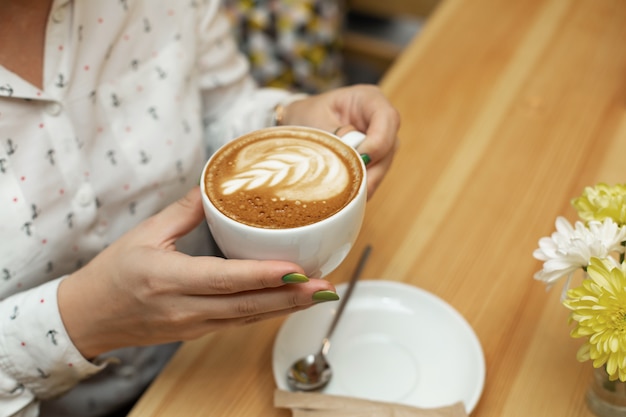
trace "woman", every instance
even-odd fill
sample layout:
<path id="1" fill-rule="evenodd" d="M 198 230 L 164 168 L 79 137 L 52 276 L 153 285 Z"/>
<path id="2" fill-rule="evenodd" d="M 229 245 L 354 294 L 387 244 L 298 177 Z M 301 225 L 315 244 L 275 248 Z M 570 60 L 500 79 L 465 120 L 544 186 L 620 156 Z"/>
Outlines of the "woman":
<path id="1" fill-rule="evenodd" d="M 205 228 L 197 181 L 206 156 L 224 142 L 248 131 L 275 123 L 308 125 L 331 131 L 348 124 L 368 134 L 359 151 L 368 157 L 368 195 L 378 187 L 393 158 L 399 121 L 397 113 L 375 86 L 357 86 L 306 98 L 280 90 L 257 88 L 249 77 L 247 63 L 238 52 L 217 0 L 179 2 L 174 0 L 101 2 L 54 0 L 7 0 L 0 2 L 0 244 L 0 317 L 0 416 L 102 416 L 135 399 L 173 353 L 177 341 L 192 339 L 222 328 L 286 314 L 335 297 L 329 281 L 302 279 L 299 265 L 275 261 L 227 260 L 214 256 Z"/>

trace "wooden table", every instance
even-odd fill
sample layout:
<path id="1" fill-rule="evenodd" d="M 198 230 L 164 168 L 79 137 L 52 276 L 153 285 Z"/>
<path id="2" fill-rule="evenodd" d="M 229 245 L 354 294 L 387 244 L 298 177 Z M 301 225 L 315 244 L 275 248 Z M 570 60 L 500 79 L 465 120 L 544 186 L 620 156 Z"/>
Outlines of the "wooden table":
<path id="1" fill-rule="evenodd" d="M 365 223 L 354 251 L 340 268 L 328 278 L 337 284 L 346 280 L 366 242 L 375 246 L 364 276 L 405 282 L 425 289 L 445 299 L 466 317 L 482 342 L 487 364 L 486 385 L 473 416 L 590 416 L 583 399 L 591 374 L 591 363 L 578 363 L 574 355 L 581 342 L 570 338 L 566 309 L 559 304 L 560 285 L 548 293 L 532 276 L 542 265 L 531 256 L 539 238 L 553 232 L 556 215 L 577 219 L 569 200 L 581 194 L 583 187 L 601 181 L 611 183 L 626 182 L 626 2 L 622 0 L 447 0 L 438 8 L 420 36 L 409 47 L 385 77 L 381 86 L 402 114 L 402 144 L 391 172 L 368 206 Z M 184 345 L 129 416 L 289 416 L 289 411 L 273 408 L 272 344 L 283 318 L 218 333 Z"/>

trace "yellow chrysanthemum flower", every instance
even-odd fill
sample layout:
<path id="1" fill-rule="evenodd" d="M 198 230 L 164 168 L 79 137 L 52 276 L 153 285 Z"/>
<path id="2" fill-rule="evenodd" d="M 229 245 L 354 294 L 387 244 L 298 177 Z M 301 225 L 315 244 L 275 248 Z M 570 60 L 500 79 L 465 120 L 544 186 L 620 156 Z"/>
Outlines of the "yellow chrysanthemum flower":
<path id="1" fill-rule="evenodd" d="M 606 218 L 610 218 L 620 225 L 626 225 L 626 184 L 618 184 L 614 186 L 610 186 L 604 183 L 600 183 L 593 187 L 586 187 L 581 197 L 572 200 L 572 204 L 577 211 L 582 220 L 588 221 L 595 220 L 602 221 Z"/>
<path id="2" fill-rule="evenodd" d="M 579 349 L 577 356 L 579 361 L 592 360 L 595 369 L 605 365 L 610 380 L 617 380 L 626 381 L 626 268 L 623 264 L 619 265 L 611 258 L 602 259 L 592 258 L 587 269 L 588 279 L 583 280 L 581 286 L 568 290 L 567 297 L 562 303 L 571 310 L 570 321 L 576 321 L 576 326 L 571 332 L 571 336 L 577 338 L 587 338 L 584 345 Z"/>

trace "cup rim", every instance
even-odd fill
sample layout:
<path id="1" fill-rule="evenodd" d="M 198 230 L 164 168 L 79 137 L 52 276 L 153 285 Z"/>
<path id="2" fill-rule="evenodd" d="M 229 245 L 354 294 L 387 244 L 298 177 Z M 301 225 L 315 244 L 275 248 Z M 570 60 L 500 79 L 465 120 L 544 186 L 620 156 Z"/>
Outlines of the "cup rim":
<path id="1" fill-rule="evenodd" d="M 208 159 L 204 165 L 200 179 L 200 184 L 202 199 L 205 203 L 205 206 L 209 207 L 228 223 L 234 226 L 244 229 L 249 229 L 257 231 L 270 231 L 274 234 L 285 233 L 289 233 L 295 230 L 300 230 L 308 228 L 317 227 L 321 224 L 330 222 L 343 212 L 356 205 L 361 198 L 366 199 L 367 191 L 367 173 L 365 165 L 362 159 L 356 149 L 342 141 L 340 137 L 330 132 L 317 128 L 305 126 L 293 125 L 282 125 L 280 126 L 272 126 L 259 129 L 245 133 L 220 146 Z M 294 129 L 317 132 L 336 139 L 339 142 L 354 153 L 359 164 L 362 174 L 360 183 L 357 192 L 349 202 L 338 211 L 327 217 L 317 222 L 304 225 L 286 228 L 270 228 L 255 226 L 236 221 L 219 210 L 212 202 L 206 192 L 206 187 L 205 183 L 206 172 L 210 163 L 215 156 L 221 149 L 234 141 L 259 131 Z"/>

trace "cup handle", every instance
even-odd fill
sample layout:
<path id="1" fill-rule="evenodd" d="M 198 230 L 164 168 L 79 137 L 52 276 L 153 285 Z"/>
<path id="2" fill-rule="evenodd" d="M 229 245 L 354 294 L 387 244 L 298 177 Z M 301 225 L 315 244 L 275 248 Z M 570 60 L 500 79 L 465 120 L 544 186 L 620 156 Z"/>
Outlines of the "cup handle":
<path id="1" fill-rule="evenodd" d="M 354 130 L 353 130 L 340 137 L 341 140 L 345 143 L 355 148 L 359 146 L 362 143 L 366 136 L 364 133 Z"/>

